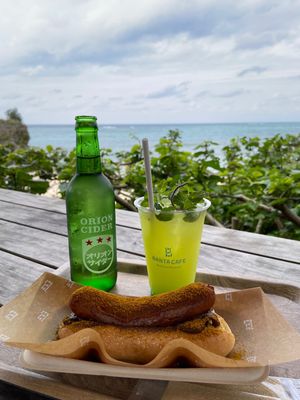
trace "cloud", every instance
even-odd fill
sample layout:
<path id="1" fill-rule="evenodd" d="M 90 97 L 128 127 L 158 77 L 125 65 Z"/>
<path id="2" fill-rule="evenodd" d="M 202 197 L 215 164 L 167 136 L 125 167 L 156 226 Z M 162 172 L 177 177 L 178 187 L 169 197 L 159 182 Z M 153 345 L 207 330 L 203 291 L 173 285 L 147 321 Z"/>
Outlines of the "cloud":
<path id="1" fill-rule="evenodd" d="M 236 37 L 236 49 L 245 51 L 247 50 L 251 50 L 253 51 L 257 49 L 262 49 L 270 47 L 281 41 L 286 37 L 286 33 L 281 31 L 277 32 L 273 32 L 263 31 L 257 33 L 249 31 L 241 31 L 240 35 Z"/>
<path id="2" fill-rule="evenodd" d="M 215 97 L 226 98 L 230 98 L 240 96 L 246 93 L 248 93 L 249 92 L 243 89 L 238 89 L 236 90 L 235 90 L 219 94 L 215 95 Z"/>
<path id="3" fill-rule="evenodd" d="M 157 91 L 150 93 L 144 97 L 151 99 L 156 99 L 166 97 L 178 96 L 179 97 L 183 96 L 187 91 L 189 84 L 189 82 L 182 82 L 176 85 L 171 85 Z"/>
<path id="4" fill-rule="evenodd" d="M 242 77 L 246 75 L 253 74 L 260 74 L 266 71 L 267 71 L 268 68 L 264 67 L 254 66 L 252 67 L 251 67 L 244 69 L 237 74 L 238 77 Z"/>
<path id="5" fill-rule="evenodd" d="M 36 66 L 29 67 L 25 67 L 20 70 L 21 73 L 29 76 L 33 76 L 42 74 L 45 69 L 46 68 L 42 65 L 34 65 Z"/>
<path id="6" fill-rule="evenodd" d="M 288 79 L 295 80 L 300 80 L 300 75 L 293 75 L 288 77 L 290 78 Z"/>
<path id="7" fill-rule="evenodd" d="M 112 0 L 107 4 L 95 0 L 77 1 L 65 0 L 62 4 L 55 1 L 46 0 L 42 3 L 28 0 L 19 4 L 18 10 L 6 4 L 4 11 L 6 17 L 0 25 L 0 34 L 3 38 L 0 53 L 0 64 L 13 66 L 17 64 L 30 74 L 44 73 L 43 68 L 53 69 L 64 74 L 68 74 L 66 66 L 73 66 L 72 71 L 78 72 L 77 64 L 112 65 L 128 61 L 140 56 L 154 55 L 159 48 L 159 43 L 165 42 L 173 46 L 174 41 L 183 36 L 191 43 L 195 43 L 194 51 L 197 52 L 197 43 L 201 45 L 201 39 L 209 39 L 212 50 L 225 40 L 234 41 L 236 51 L 252 49 L 275 44 L 287 37 L 292 39 L 293 29 L 285 29 L 286 20 L 281 20 L 278 26 L 271 20 L 279 21 L 279 15 L 286 15 L 288 7 L 280 6 L 271 0 L 263 0 L 254 5 L 248 0 L 237 6 L 234 0 L 226 0 L 222 3 L 215 0 L 191 0 L 188 4 L 179 0 L 166 0 L 162 3 L 157 0 L 148 1 L 144 0 L 137 1 L 129 0 L 125 3 L 120 0 Z M 14 22 L 15 30 L 12 34 L 10 20 Z M 289 22 L 297 17 L 289 15 Z M 60 12 L 56 13 L 58 3 Z M 300 16 L 296 9 L 294 14 Z M 255 30 L 253 23 L 255 19 Z"/>
<path id="8" fill-rule="evenodd" d="M 211 93 L 207 90 L 204 90 L 197 92 L 195 96 L 196 97 L 205 97 L 211 95 Z"/>
<path id="9" fill-rule="evenodd" d="M 1 112 L 10 107 L 18 106 L 25 120 L 29 122 L 70 121 L 78 111 L 101 113 L 107 122 L 154 122 L 180 120 L 236 119 L 243 118 L 248 119 L 248 113 L 253 110 L 253 118 L 260 118 L 285 112 L 284 119 L 298 104 L 292 105 L 292 101 L 299 92 L 300 36 L 300 7 L 296 7 L 297 0 L 246 0 L 239 2 L 232 0 L 190 0 L 186 2 L 179 0 L 112 0 L 108 2 L 96 0 L 46 0 L 39 2 L 32 0 L 16 0 L 17 4 L 3 1 L 0 19 L 0 62 Z M 274 93 L 281 93 L 288 99 L 279 106 L 267 112 L 268 100 Z M 41 103 L 36 109 L 24 99 L 33 96 Z M 241 78 L 245 78 L 241 89 Z"/>
<path id="10" fill-rule="evenodd" d="M 26 102 L 30 102 L 38 100 L 39 99 L 35 96 L 31 96 L 27 97 L 24 99 Z"/>
<path id="11" fill-rule="evenodd" d="M 216 98 L 226 98 L 237 97 L 250 92 L 250 91 L 243 89 L 235 89 L 237 90 L 233 90 L 221 93 L 217 93 L 209 91 L 201 91 L 196 94 L 195 98 L 209 98 L 207 97 Z"/>
<path id="12" fill-rule="evenodd" d="M 23 96 L 19 93 L 11 92 L 13 93 L 10 93 L 6 95 L 1 96 L 1 99 L 4 100 L 10 100 L 17 99 L 22 97 Z"/>

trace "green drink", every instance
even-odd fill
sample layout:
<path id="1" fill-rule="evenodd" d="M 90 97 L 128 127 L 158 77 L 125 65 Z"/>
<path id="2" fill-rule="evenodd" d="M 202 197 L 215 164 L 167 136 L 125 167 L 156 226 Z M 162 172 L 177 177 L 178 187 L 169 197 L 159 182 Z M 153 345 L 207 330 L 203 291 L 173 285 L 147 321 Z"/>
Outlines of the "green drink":
<path id="1" fill-rule="evenodd" d="M 116 284 L 117 273 L 115 215 L 115 206 L 114 191 L 108 179 L 102 174 L 98 138 L 98 129 L 95 117 L 85 116 L 76 116 L 76 161 L 77 172 L 70 182 L 66 194 L 67 219 L 68 227 L 69 251 L 71 270 L 71 279 L 76 282 L 104 290 L 110 290 Z"/>
<path id="2" fill-rule="evenodd" d="M 135 205 L 138 209 L 140 217 L 147 264 L 147 268 L 150 286 L 152 295 L 173 290 L 194 282 L 195 278 L 203 227 L 206 211 L 211 204 L 209 200 L 204 200 L 203 204 L 192 210 L 184 210 L 164 211 L 160 213 L 159 211 L 152 211 L 147 207 L 141 205 L 143 198 L 140 198 L 135 201 Z"/>

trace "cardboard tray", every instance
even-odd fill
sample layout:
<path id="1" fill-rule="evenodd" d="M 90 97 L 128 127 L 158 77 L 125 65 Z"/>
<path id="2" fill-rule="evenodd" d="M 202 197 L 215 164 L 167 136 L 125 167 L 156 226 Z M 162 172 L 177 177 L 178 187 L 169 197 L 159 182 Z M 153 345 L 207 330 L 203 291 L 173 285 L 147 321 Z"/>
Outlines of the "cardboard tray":
<path id="1" fill-rule="evenodd" d="M 269 362 L 256 366 L 233 368 L 142 368 L 119 366 L 60 357 L 53 355 L 51 356 L 33 351 L 34 347 L 16 346 L 25 349 L 21 355 L 20 362 L 23 367 L 31 370 L 40 371 L 56 372 L 66 374 L 79 374 L 85 376 L 91 376 L 98 380 L 101 376 L 108 377 L 168 381 L 241 385 L 246 384 L 253 384 L 265 380 L 270 373 Z M 22 309 L 30 303 L 31 307 L 30 313 L 37 312 L 40 317 L 40 306 L 35 304 L 37 299 L 44 301 L 45 308 L 49 306 L 49 299 L 51 298 L 51 306 L 57 306 L 57 312 L 53 313 L 56 317 L 56 322 L 49 322 L 50 326 L 54 326 L 53 334 L 59 322 L 66 313 L 67 308 L 61 307 L 60 299 L 51 296 L 51 291 L 56 289 L 56 285 L 60 286 L 59 290 L 67 296 L 70 290 L 74 290 L 73 283 L 69 281 L 69 267 L 66 263 L 57 273 L 68 280 L 61 279 L 52 285 L 55 280 L 55 276 L 48 273 L 44 274 L 29 288 L 10 303 L 2 307 L 0 314 L 2 314 L 2 336 L 24 342 L 33 340 L 36 344 L 48 342 L 52 335 L 47 324 L 49 319 L 33 318 L 28 326 L 29 331 L 24 330 L 22 318 L 14 318 L 7 323 L 7 316 L 11 316 L 12 310 L 18 315 L 22 316 Z M 149 287 L 145 263 L 137 260 L 119 259 L 118 264 L 119 270 L 118 283 L 113 292 L 129 295 L 144 295 L 149 293 Z M 224 278 L 211 274 L 197 273 L 196 280 L 217 285 L 225 300 L 234 300 L 235 293 L 228 293 L 232 287 L 236 289 L 252 288 L 254 286 L 261 286 L 266 292 L 278 294 L 278 284 L 267 282 L 253 281 L 246 279 L 227 277 L 229 282 L 224 282 Z M 299 334 L 292 329 L 290 337 L 284 336 L 284 341 L 279 343 L 284 346 L 284 354 L 289 353 L 285 358 L 280 357 L 274 361 L 278 363 L 290 361 L 298 357 L 300 342 Z M 271 307 L 271 312 L 267 313 L 267 317 L 281 317 L 271 303 L 263 303 L 264 307 Z M 32 334 L 41 324 L 45 326 L 41 332 L 42 336 L 32 339 Z M 247 335 L 251 338 L 256 331 L 248 330 L 242 333 L 242 338 Z M 293 287 L 289 285 L 287 293 L 291 293 Z M 295 345 L 291 353 L 291 340 Z M 270 347 L 270 354 L 274 354 L 274 348 Z M 259 317 L 257 311 L 255 311 L 254 319 Z M 19 338 L 11 337 L 19 332 Z M 259 319 L 256 326 L 260 326 Z"/>
<path id="2" fill-rule="evenodd" d="M 269 374 L 269 367 L 231 368 L 185 368 L 181 369 L 169 368 L 142 368 L 113 366 L 101 363 L 80 360 L 76 360 L 50 356 L 38 353 L 28 350 L 24 350 L 20 358 L 20 362 L 23 367 L 31 370 L 88 375 L 118 377 L 140 379 L 161 380 L 202 383 L 229 384 L 233 384 L 237 385 L 244 384 L 252 384 L 260 382 L 266 379 Z"/>

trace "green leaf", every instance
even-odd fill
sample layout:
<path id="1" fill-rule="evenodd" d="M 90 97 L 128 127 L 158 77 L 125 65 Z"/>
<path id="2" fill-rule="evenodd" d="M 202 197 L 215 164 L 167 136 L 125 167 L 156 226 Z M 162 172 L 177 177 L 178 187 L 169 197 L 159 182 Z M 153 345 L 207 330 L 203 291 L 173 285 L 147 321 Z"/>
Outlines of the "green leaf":
<path id="1" fill-rule="evenodd" d="M 186 222 L 193 222 L 197 220 L 200 216 L 201 212 L 193 211 L 191 212 L 186 212 L 184 218 L 182 219 Z"/>
<path id="2" fill-rule="evenodd" d="M 173 219 L 174 217 L 174 209 L 171 207 L 163 209 L 161 211 L 157 212 L 155 212 L 155 216 L 158 220 L 163 221 L 169 221 Z"/>
<path id="3" fill-rule="evenodd" d="M 47 181 L 38 180 L 34 180 L 29 183 L 29 186 L 31 190 L 31 193 L 37 194 L 41 194 L 46 192 L 49 187 L 49 182 Z"/>

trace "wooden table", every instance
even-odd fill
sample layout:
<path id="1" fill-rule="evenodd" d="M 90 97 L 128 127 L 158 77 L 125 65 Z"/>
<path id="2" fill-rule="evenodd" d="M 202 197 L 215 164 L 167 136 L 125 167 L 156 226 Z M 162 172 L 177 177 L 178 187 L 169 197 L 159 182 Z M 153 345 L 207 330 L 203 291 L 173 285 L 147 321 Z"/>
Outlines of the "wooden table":
<path id="1" fill-rule="evenodd" d="M 203 234 L 201 252 L 198 268 L 203 274 L 203 278 L 217 286 L 238 289 L 242 287 L 261 286 L 273 302 L 285 315 L 291 324 L 300 330 L 300 242 L 226 229 L 213 227 L 206 225 Z M 5 304 L 26 288 L 45 271 L 59 273 L 64 270 L 68 257 L 65 201 L 0 189 L 0 305 Z M 13 399 L 22 393 L 24 399 L 26 389 L 33 391 L 30 398 L 35 399 L 51 398 L 68 399 L 74 398 L 93 399 L 122 398 L 134 399 L 151 398 L 163 399 L 172 398 L 165 395 L 176 392 L 176 384 L 146 381 L 134 382 L 118 380 L 119 384 L 123 385 L 123 393 L 116 393 L 112 378 L 103 378 L 102 385 L 85 387 L 85 379 L 72 376 L 44 375 L 22 369 L 18 362 L 19 352 L 8 348 L 1 343 L 0 352 L 0 393 L 4 393 L 7 399 Z M 118 257 L 137 259 L 145 259 L 139 221 L 137 213 L 117 210 L 117 231 Z M 300 395 L 300 361 L 276 366 L 271 369 L 271 375 L 285 378 L 280 381 Z M 207 385 L 204 390 L 218 390 Z M 188 385 L 184 390 L 189 391 Z"/>

